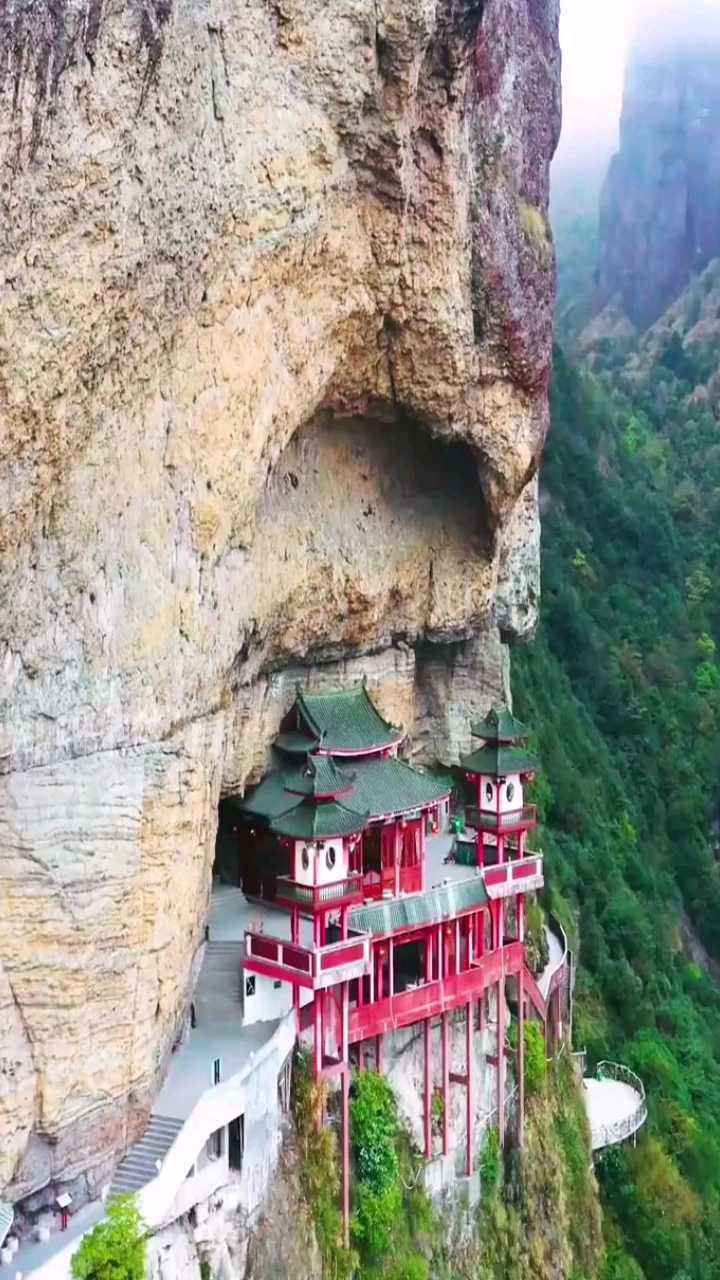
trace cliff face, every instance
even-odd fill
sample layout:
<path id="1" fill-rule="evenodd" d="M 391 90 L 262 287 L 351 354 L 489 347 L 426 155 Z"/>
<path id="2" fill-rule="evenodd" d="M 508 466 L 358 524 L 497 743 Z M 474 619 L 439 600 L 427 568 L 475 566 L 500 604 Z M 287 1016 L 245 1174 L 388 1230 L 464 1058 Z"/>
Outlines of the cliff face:
<path id="1" fill-rule="evenodd" d="M 140 1119 L 186 1011 L 206 915 L 219 794 L 256 777 L 298 675 L 336 682 L 366 670 L 382 706 L 406 724 L 419 751 L 458 750 L 470 713 L 501 690 L 507 669 L 501 640 L 532 627 L 538 588 L 536 471 L 546 432 L 554 269 L 547 219 L 548 168 L 559 128 L 557 0 L 249 0 L 133 0 L 107 9 L 95 0 L 40 2 L 3 9 L 1 358 L 0 650 L 0 1183 L 13 1198 L 61 1177 L 104 1181 L 114 1153 Z"/>
<path id="2" fill-rule="evenodd" d="M 652 40 L 649 28 L 632 52 L 626 78 L 620 149 L 612 161 L 601 200 L 600 251 L 597 303 L 600 308 L 613 301 L 639 330 L 654 322 L 683 290 L 689 279 L 720 253 L 720 24 L 715 21 L 684 32 L 668 28 L 669 44 Z M 689 4 L 688 23 L 692 22 L 693 3 Z"/>

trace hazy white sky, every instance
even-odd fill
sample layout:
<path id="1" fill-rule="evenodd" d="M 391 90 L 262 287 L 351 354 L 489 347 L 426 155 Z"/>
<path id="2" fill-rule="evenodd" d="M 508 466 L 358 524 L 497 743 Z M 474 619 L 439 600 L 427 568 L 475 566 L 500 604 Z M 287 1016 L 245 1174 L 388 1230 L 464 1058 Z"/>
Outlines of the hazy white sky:
<path id="1" fill-rule="evenodd" d="M 561 0 L 561 38 L 563 53 L 564 120 L 562 150 L 570 153 L 593 137 L 604 146 L 616 138 L 622 98 L 622 83 L 629 30 L 634 18 L 636 0 L 601 0 L 601 4 L 589 0 Z"/>

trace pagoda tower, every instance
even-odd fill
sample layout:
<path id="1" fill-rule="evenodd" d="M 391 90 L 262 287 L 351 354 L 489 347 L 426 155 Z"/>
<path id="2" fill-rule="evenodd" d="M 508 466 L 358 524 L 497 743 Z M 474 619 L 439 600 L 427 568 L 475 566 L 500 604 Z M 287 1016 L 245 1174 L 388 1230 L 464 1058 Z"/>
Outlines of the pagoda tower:
<path id="1" fill-rule="evenodd" d="M 481 868 L 486 868 L 486 883 L 494 882 L 494 899 L 491 903 L 492 946 L 501 949 L 505 942 L 505 898 L 513 896 L 515 900 L 517 939 L 524 944 L 525 934 L 525 892 L 513 892 L 511 867 L 505 864 L 525 859 L 527 833 L 537 825 L 536 807 L 524 804 L 524 786 L 536 773 L 537 762 L 524 745 L 530 730 L 518 721 L 505 706 L 491 709 L 484 719 L 471 725 L 471 734 L 482 741 L 481 746 L 460 760 L 477 803 L 466 807 L 466 818 L 476 832 L 476 863 Z M 499 1064 L 505 1035 L 505 1008 L 503 982 L 497 983 L 498 1083 L 498 1127 L 502 1138 L 504 1125 L 504 1074 Z M 522 970 L 518 976 L 520 1115 L 520 1142 L 523 1138 L 524 1092 L 524 974 Z M 528 879 L 527 888 L 533 887 Z"/>

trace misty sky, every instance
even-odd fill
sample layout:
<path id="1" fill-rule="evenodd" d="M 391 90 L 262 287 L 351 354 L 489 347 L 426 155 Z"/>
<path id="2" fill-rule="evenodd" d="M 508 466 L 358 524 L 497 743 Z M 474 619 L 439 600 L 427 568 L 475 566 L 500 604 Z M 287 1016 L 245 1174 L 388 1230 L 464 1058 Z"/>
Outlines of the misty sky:
<path id="1" fill-rule="evenodd" d="M 562 0 L 561 35 L 563 63 L 564 123 L 559 162 L 576 156 L 587 145 L 599 146 L 607 153 L 616 141 L 621 104 L 624 66 L 629 33 L 634 17 L 635 0 L 603 0 L 599 5 L 587 0 Z"/>
<path id="2" fill-rule="evenodd" d="M 589 159 L 588 151 L 597 147 L 606 157 L 617 142 L 625 58 L 631 32 L 635 43 L 648 47 L 660 43 L 677 48 L 687 41 L 694 44 L 720 40 L 720 0 L 585 0 L 561 0 L 561 39 L 563 50 L 564 121 L 563 134 L 559 155 L 560 167 L 570 164 L 573 159 Z"/>

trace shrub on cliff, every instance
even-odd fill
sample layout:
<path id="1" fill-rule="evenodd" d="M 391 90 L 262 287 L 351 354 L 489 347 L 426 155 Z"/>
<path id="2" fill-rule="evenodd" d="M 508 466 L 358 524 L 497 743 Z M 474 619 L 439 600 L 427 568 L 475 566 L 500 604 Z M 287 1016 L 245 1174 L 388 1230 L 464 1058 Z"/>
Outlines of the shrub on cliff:
<path id="1" fill-rule="evenodd" d="M 146 1234 L 135 1196 L 130 1195 L 116 1198 L 108 1205 L 106 1217 L 82 1241 L 80 1247 L 72 1260 L 72 1273 L 75 1280 L 145 1280 L 147 1270 L 146 1247 Z"/>

